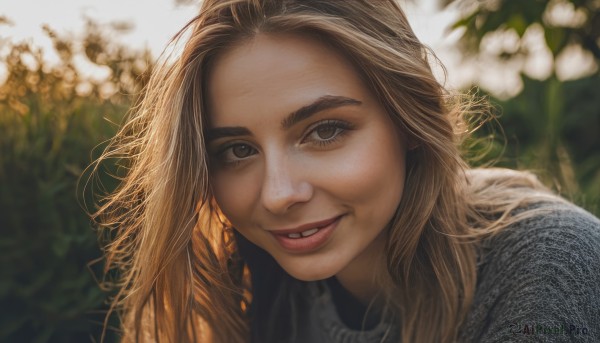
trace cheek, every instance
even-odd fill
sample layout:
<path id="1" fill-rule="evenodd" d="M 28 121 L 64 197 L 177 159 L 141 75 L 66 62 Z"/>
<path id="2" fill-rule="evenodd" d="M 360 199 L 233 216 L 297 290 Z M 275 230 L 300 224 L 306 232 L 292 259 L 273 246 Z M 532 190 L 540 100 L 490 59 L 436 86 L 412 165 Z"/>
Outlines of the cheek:
<path id="1" fill-rule="evenodd" d="M 377 212 L 393 212 L 399 204 L 403 189 L 405 176 L 405 153 L 402 145 L 394 136 L 370 135 L 369 139 L 357 140 L 351 146 L 345 147 L 343 153 L 334 156 L 327 162 L 329 173 L 319 181 L 323 186 L 342 200 L 347 200 L 353 205 L 364 205 Z"/>
<path id="2" fill-rule="evenodd" d="M 252 210 L 252 204 L 255 200 L 258 193 L 256 175 L 249 173 L 237 173 L 233 176 L 230 172 L 222 171 L 218 175 L 211 178 L 215 199 L 220 209 L 234 226 L 238 227 L 243 223 L 247 222 Z"/>

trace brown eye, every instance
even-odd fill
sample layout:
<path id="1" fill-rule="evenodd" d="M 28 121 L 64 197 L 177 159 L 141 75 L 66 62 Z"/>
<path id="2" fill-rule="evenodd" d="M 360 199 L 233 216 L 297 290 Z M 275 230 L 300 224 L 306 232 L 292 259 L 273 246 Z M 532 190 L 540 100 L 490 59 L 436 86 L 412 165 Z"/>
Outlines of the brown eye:
<path id="1" fill-rule="evenodd" d="M 233 150 L 231 150 L 234 156 L 238 158 L 245 158 L 253 154 L 253 148 L 248 145 L 244 144 L 238 144 L 230 148 Z"/>
<path id="2" fill-rule="evenodd" d="M 350 132 L 354 127 L 351 123 L 340 120 L 324 120 L 317 123 L 311 127 L 306 135 L 302 138 L 302 143 L 311 144 L 318 147 L 324 147 L 330 144 L 333 144 Z"/>
<path id="3" fill-rule="evenodd" d="M 315 130 L 316 133 L 319 139 L 321 139 L 325 140 L 330 139 L 335 136 L 336 132 L 337 132 L 338 128 L 330 125 L 323 125 Z"/>

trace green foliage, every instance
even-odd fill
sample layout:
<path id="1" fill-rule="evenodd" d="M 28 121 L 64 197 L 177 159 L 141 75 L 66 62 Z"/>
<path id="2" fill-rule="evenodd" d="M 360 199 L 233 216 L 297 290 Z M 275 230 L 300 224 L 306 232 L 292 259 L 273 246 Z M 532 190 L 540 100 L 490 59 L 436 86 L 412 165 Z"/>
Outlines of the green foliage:
<path id="1" fill-rule="evenodd" d="M 600 74 L 572 81 L 561 82 L 554 78 L 542 81 L 523 76 L 524 89 L 519 95 L 507 100 L 492 99 L 500 110 L 499 124 L 503 130 L 496 130 L 496 140 L 487 139 L 478 149 L 491 149 L 484 158 L 473 164 L 479 165 L 494 160 L 496 165 L 511 168 L 532 170 L 548 185 L 595 214 L 600 216 L 600 157 L 597 153 L 600 149 L 600 117 L 599 112 L 600 102 L 596 93 L 600 86 Z M 489 137 L 490 132 L 478 133 L 478 137 Z"/>
<path id="2" fill-rule="evenodd" d="M 85 201 L 93 210 L 93 200 L 89 197 L 77 199 L 77 184 L 83 171 L 102 149 L 106 140 L 113 136 L 124 115 L 147 80 L 148 52 L 135 52 L 109 41 L 105 30 L 89 23 L 83 39 L 61 37 L 48 28 L 44 28 L 53 43 L 60 62 L 50 65 L 42 51 L 27 44 L 12 43 L 1 39 L 5 53 L 0 59 L 8 73 L 0 88 L 0 242 L 2 268 L 0 272 L 0 342 L 83 342 L 99 339 L 107 306 L 107 293 L 101 290 L 93 275 L 100 275 L 101 263 L 88 264 L 102 256 L 88 216 L 79 204 Z M 554 75 L 543 81 L 523 77 L 524 90 L 514 98 L 505 100 L 492 99 L 501 109 L 500 123 L 507 142 L 506 147 L 492 136 L 502 130 L 484 127 L 478 132 L 480 140 L 471 142 L 476 149 L 487 149 L 487 159 L 473 161 L 478 165 L 497 159 L 498 165 L 537 171 L 545 181 L 600 216 L 600 95 L 600 75 L 596 73 L 587 78 L 560 83 Z M 598 2 L 590 0 L 565 1 L 584 12 L 586 20 L 575 27 L 558 27 L 544 18 L 550 2 L 537 0 L 513 1 L 509 0 L 483 1 L 468 0 L 473 9 L 454 25 L 465 28 L 464 47 L 476 52 L 485 35 L 498 31 L 513 30 L 521 38 L 532 24 L 542 26 L 548 48 L 557 57 L 567 46 L 577 44 L 600 59 Z M 94 81 L 83 75 L 75 62 L 81 56 L 91 67 L 109 70 L 108 77 L 100 81 Z M 526 46 L 520 46 L 516 50 L 503 53 L 503 59 L 526 53 Z M 97 180 L 108 190 L 115 188 L 115 179 Z M 117 336 L 110 331 L 105 341 L 117 341 Z M 8 18 L 0 16 L 0 25 L 11 23 Z M 109 164 L 101 168 L 114 169 Z"/>
<path id="3" fill-rule="evenodd" d="M 474 164 L 484 164 L 493 159 L 498 161 L 497 165 L 532 170 L 541 176 L 542 180 L 565 196 L 600 216 L 600 122 L 600 98 L 597 93 L 600 88 L 600 74 L 597 69 L 591 76 L 569 81 L 559 81 L 554 69 L 546 80 L 535 80 L 521 74 L 524 87 L 521 93 L 512 98 L 504 100 L 492 98 L 492 102 L 498 105 L 501 114 L 499 121 L 507 141 L 504 149 L 498 149 L 498 139 L 492 143 L 493 148 L 487 159 L 479 160 Z M 460 4 L 470 9 L 452 27 L 464 29 L 462 47 L 466 53 L 479 53 L 484 37 L 501 32 L 514 32 L 520 38 L 515 47 L 499 52 L 497 57 L 503 59 L 521 58 L 528 55 L 528 47 L 522 39 L 528 29 L 534 26 L 543 29 L 545 42 L 553 57 L 553 61 L 570 47 L 578 46 L 595 58 L 596 66 L 600 65 L 600 2 L 593 0 L 530 0 L 518 1 L 502 0 L 488 1 L 464 0 Z M 569 21 L 555 19 L 557 15 L 571 17 Z M 479 137 L 487 137 L 488 133 L 479 133 Z M 446 4 L 459 1 L 447 0 Z"/>
<path id="4" fill-rule="evenodd" d="M 525 0 L 521 1 L 507 0 L 480 1 L 476 0 L 443 0 L 444 4 L 459 3 L 469 10 L 451 27 L 465 29 L 462 41 L 465 51 L 478 51 L 480 44 L 485 36 L 491 33 L 513 31 L 521 38 L 530 26 L 537 25 L 543 27 L 547 46 L 556 58 L 566 48 L 573 45 L 577 45 L 592 53 L 596 59 L 600 59 L 600 2 L 593 0 Z M 506 52 L 508 57 L 512 57 L 517 53 L 526 53 L 527 46 L 521 44 L 515 52 Z M 572 17 L 570 22 L 555 19 L 557 15 L 563 16 L 568 11 Z"/>
<path id="5" fill-rule="evenodd" d="M 7 43 L 7 53 L 0 61 L 7 69 L 6 79 L 0 87 L 0 242 L 2 265 L 0 280 L 0 299 L 3 311 L 0 315 L 0 341 L 15 342 L 84 342 L 100 338 L 107 306 L 107 293 L 101 290 L 95 276 L 101 274 L 102 263 L 89 264 L 101 257 L 97 236 L 80 202 L 93 203 L 92 198 L 77 199 L 77 185 L 81 174 L 96 156 L 102 149 L 102 143 L 114 135 L 135 94 L 145 82 L 148 53 L 131 52 L 123 47 L 108 43 L 105 33 L 91 22 L 82 41 L 61 37 L 48 28 L 44 29 L 52 41 L 61 62 L 49 64 L 42 51 L 24 43 Z M 86 56 L 90 66 L 110 69 L 109 76 L 101 81 L 93 81 L 83 75 L 75 65 L 76 56 Z M 100 180 L 108 190 L 115 187 L 114 180 Z M 116 336 L 110 332 L 105 341 L 114 341 Z"/>

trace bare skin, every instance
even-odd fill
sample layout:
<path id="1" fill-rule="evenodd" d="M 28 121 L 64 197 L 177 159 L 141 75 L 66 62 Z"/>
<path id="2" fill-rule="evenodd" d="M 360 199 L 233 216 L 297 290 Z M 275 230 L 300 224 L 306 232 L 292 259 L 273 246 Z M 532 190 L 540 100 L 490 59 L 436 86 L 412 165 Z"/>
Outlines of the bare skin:
<path id="1" fill-rule="evenodd" d="M 380 291 L 373 277 L 384 253 L 385 237 L 384 232 L 400 201 L 405 178 L 405 144 L 382 106 L 362 81 L 352 64 L 335 50 L 313 39 L 297 35 L 259 34 L 255 37 L 228 49 L 217 58 L 208 81 L 209 111 L 209 149 L 211 154 L 212 184 L 216 201 L 235 229 L 252 242 L 269 252 L 286 272 L 298 279 L 307 281 L 324 279 L 335 275 L 343 286 L 366 304 Z M 293 239 L 279 233 L 300 231 L 314 236 L 303 241 Z"/>

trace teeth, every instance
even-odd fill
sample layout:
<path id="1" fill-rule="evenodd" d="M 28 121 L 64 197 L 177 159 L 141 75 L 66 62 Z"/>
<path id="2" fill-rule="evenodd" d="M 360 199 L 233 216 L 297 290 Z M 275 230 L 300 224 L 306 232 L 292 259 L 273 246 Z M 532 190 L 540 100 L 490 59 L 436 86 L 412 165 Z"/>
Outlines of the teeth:
<path id="1" fill-rule="evenodd" d="M 302 237 L 307 237 L 312 235 L 318 231 L 320 229 L 316 228 L 313 228 L 315 229 L 308 230 L 301 233 Z"/>
<path id="2" fill-rule="evenodd" d="M 319 229 L 320 228 L 315 228 L 299 233 L 291 233 L 287 235 L 289 238 L 293 238 L 295 239 L 303 237 L 307 237 L 312 235 L 316 233 Z"/>

